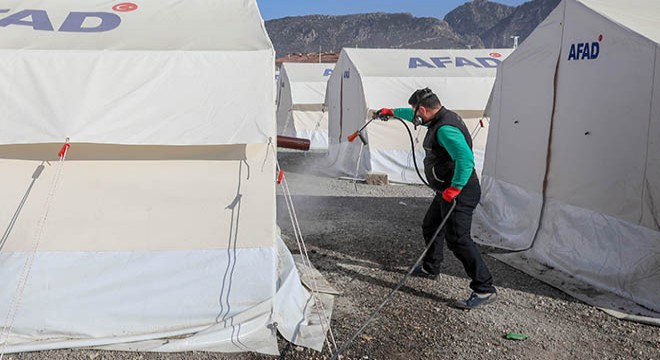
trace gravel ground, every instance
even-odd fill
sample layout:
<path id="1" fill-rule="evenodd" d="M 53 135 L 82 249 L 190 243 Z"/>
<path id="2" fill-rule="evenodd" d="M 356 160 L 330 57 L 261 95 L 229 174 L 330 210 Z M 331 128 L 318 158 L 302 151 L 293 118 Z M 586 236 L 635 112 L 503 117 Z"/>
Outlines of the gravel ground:
<path id="1" fill-rule="evenodd" d="M 488 256 L 484 258 L 493 275 L 499 292 L 499 301 L 480 309 L 465 312 L 449 305 L 469 296 L 468 280 L 458 260 L 447 250 L 441 276 L 435 280 L 411 278 L 382 310 L 380 314 L 344 353 L 343 359 L 660 359 L 660 328 L 618 320 Z M 421 186 L 398 185 L 372 186 L 315 175 L 320 172 L 314 166 L 323 162 L 321 153 L 279 152 L 280 165 L 285 170 L 311 260 L 315 266 L 341 294 L 335 298 L 332 329 L 339 347 L 356 331 L 399 281 L 423 250 L 420 223 L 431 200 L 431 191 Z M 274 357 L 251 353 L 225 354 L 194 352 L 172 354 L 117 352 L 86 350 L 61 350 L 7 355 L 6 360 L 59 359 L 173 359 L 181 360 L 204 359 L 274 359 Z M 281 339 L 281 359 L 328 359 L 331 355 L 326 347 L 322 353 L 288 344 Z M 278 222 L 288 245 L 295 254 L 290 222 L 282 196 L 278 194 Z M 520 341 L 504 339 L 507 332 L 527 334 L 528 339 Z M 496 250 L 482 247 L 485 254 Z"/>

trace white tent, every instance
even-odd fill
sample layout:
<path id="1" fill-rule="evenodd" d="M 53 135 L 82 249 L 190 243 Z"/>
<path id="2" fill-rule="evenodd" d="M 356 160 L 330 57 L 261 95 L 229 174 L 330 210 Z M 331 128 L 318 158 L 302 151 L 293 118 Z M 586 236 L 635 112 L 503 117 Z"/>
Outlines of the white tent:
<path id="1" fill-rule="evenodd" d="M 660 317 L 660 150 L 660 33 L 660 2 L 653 0 L 564 0 L 548 17 L 499 68 L 490 113 L 492 117 L 484 166 L 482 207 L 478 211 L 480 222 L 494 237 L 481 239 L 488 244 L 516 250 L 530 250 L 502 258 L 530 272 L 536 267 L 563 279 L 555 284 L 583 299 L 604 307 L 625 309 L 630 313 Z M 568 288 L 568 278 L 586 285 L 584 292 Z M 608 291 L 626 300 L 622 305 L 603 298 Z"/>
<path id="2" fill-rule="evenodd" d="M 326 104 L 329 114 L 329 159 L 333 175 L 363 176 L 369 171 L 386 173 L 391 181 L 410 183 L 421 183 L 415 171 L 409 138 L 403 126 L 397 121 L 371 123 L 364 133 L 369 145 L 361 151 L 360 141 L 348 142 L 346 137 L 357 130 L 370 119 L 372 112 L 384 107 L 409 107 L 407 100 L 416 89 L 429 87 L 438 95 L 443 105 L 461 115 L 471 131 L 477 135 L 474 141 L 475 160 L 479 171 L 482 161 L 486 138 L 486 121 L 481 121 L 495 78 L 497 65 L 511 53 L 512 49 L 478 50 L 347 49 L 342 50 L 334 72 L 329 81 L 326 96 Z M 421 172 L 424 153 L 421 144 L 426 131 L 422 126 L 412 132 L 416 139 L 416 155 Z M 358 168 L 358 154 L 362 154 Z"/>
<path id="3" fill-rule="evenodd" d="M 278 134 L 282 135 L 310 139 L 310 149 L 328 149 L 328 117 L 323 106 L 325 98 L 325 93 L 328 79 L 332 73 L 334 64 L 328 63 L 283 63 L 281 66 L 279 82 L 279 93 L 277 113 Z"/>
<path id="4" fill-rule="evenodd" d="M 324 341 L 318 325 L 309 326 L 303 314 L 310 296 L 301 286 L 289 252 L 276 238 L 274 140 L 276 134 L 274 101 L 274 52 L 254 0 L 164 0 L 114 4 L 99 0 L 45 2 L 35 0 L 5 1 L 0 12 L 0 208 L 0 281 L 3 290 L 0 299 L 0 353 L 75 347 L 155 351 L 254 351 L 277 354 L 277 329 L 287 338 L 307 345 Z M 68 138 L 70 147 L 63 161 L 58 161 L 58 152 Z"/>

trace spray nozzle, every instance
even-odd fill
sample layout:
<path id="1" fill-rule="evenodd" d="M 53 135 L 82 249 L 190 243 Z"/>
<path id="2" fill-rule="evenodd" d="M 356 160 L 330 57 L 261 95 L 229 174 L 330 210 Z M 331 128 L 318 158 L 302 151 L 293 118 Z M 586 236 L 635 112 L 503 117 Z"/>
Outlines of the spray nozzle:
<path id="1" fill-rule="evenodd" d="M 347 138 L 349 142 L 353 142 L 358 136 L 365 147 L 368 143 L 361 131 L 356 131 L 348 136 Z"/>

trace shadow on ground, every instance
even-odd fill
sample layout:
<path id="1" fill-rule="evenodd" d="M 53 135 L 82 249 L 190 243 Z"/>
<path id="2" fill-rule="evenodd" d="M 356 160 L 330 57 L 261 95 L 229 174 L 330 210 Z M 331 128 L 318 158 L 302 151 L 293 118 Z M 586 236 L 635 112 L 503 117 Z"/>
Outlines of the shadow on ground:
<path id="1" fill-rule="evenodd" d="M 418 258 L 424 249 L 421 231 L 421 221 L 430 202 L 431 198 L 417 198 L 383 197 L 379 198 L 331 196 L 293 196 L 293 201 L 312 263 L 323 273 L 342 273 L 375 285 L 392 288 Z M 497 287 L 504 287 L 566 301 L 578 302 L 579 301 L 530 277 L 520 276 L 521 272 L 488 256 L 483 257 L 492 273 Z M 445 246 L 445 259 L 441 272 L 446 275 L 465 279 L 466 288 L 469 281 L 460 263 Z M 277 197 L 277 222 L 286 238 L 293 239 L 293 232 L 289 215 L 282 196 Z M 350 265 L 369 268 L 375 267 L 401 275 L 393 283 L 355 271 L 344 265 Z M 425 293 L 409 286 L 403 286 L 401 291 L 445 302 L 450 301 L 435 294 Z M 289 241 L 292 251 L 296 252 L 295 241 Z M 482 247 L 482 252 L 486 253 L 493 248 Z"/>

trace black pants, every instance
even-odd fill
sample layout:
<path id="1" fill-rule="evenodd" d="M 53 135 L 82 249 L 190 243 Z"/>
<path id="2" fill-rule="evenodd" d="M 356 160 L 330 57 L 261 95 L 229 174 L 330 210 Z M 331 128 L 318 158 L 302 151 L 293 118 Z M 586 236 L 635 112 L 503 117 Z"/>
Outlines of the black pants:
<path id="1" fill-rule="evenodd" d="M 495 292 L 492 277 L 480 253 L 479 249 L 472 239 L 470 233 L 473 212 L 480 199 L 481 191 L 478 180 L 472 181 L 472 178 L 456 198 L 456 207 L 447 222 L 430 247 L 423 260 L 423 267 L 436 275 L 440 270 L 440 265 L 443 260 L 443 240 L 446 239 L 448 247 L 462 263 L 467 274 L 471 279 L 470 288 L 474 291 L 482 293 Z M 423 221 L 422 228 L 425 241 L 427 245 L 445 216 L 451 207 L 451 203 L 444 201 L 442 194 L 438 193 L 427 211 Z"/>

